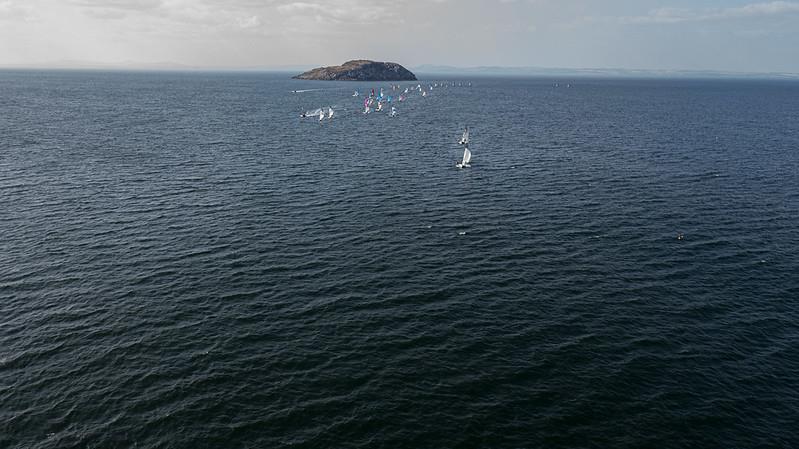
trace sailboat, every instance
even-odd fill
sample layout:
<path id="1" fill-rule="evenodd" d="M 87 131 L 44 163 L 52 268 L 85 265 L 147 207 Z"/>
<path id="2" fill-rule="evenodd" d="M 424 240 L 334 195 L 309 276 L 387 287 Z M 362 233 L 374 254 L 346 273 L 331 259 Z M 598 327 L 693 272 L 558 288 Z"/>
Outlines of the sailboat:
<path id="1" fill-rule="evenodd" d="M 458 168 L 469 168 L 471 167 L 469 163 L 471 159 L 471 153 L 468 147 L 465 147 L 463 157 L 461 162 L 456 164 L 457 169 Z"/>
<path id="2" fill-rule="evenodd" d="M 334 110 L 330 106 L 328 113 L 328 119 L 332 119 L 332 118 L 334 114 Z"/>
<path id="3" fill-rule="evenodd" d="M 467 125 L 466 127 L 461 138 L 459 142 L 460 145 L 467 145 L 469 141 L 469 129 Z"/>
<path id="4" fill-rule="evenodd" d="M 324 109 L 322 108 L 320 108 L 319 117 L 319 122 L 321 122 L 323 121 L 325 116 Z"/>
<path id="5" fill-rule="evenodd" d="M 461 162 L 456 164 L 456 167 L 460 169 L 465 168 L 470 168 L 471 153 L 468 147 L 469 141 L 469 130 L 467 126 L 459 143 L 465 146 L 463 156 Z"/>
<path id="6" fill-rule="evenodd" d="M 397 114 L 396 108 L 392 106 L 391 108 L 390 117 L 395 117 Z"/>

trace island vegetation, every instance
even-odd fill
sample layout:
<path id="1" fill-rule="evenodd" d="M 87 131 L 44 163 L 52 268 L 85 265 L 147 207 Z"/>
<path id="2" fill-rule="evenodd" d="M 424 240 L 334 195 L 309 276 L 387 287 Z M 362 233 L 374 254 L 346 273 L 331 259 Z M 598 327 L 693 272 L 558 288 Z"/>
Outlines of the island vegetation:
<path id="1" fill-rule="evenodd" d="M 411 72 L 398 63 L 388 62 L 379 62 L 368 60 L 351 60 L 339 66 L 319 67 L 301 74 L 293 77 L 294 79 L 311 80 L 340 81 L 413 81 L 417 80 L 416 76 Z"/>

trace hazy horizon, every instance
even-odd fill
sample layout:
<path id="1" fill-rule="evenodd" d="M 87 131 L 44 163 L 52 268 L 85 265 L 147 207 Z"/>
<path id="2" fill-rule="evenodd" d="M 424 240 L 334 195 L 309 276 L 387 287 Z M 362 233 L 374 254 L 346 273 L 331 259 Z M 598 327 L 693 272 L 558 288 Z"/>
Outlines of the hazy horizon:
<path id="1" fill-rule="evenodd" d="M 799 73 L 799 61 L 795 57 L 795 48 L 799 47 L 799 1 L 755 1 L 615 0 L 600 4 L 587 0 L 501 0 L 494 2 L 475 0 L 457 2 L 450 0 L 330 0 L 326 2 L 273 0 L 197 0 L 29 0 L 0 0 L 0 67 L 65 67 L 86 65 L 133 68 L 176 66 L 204 69 L 237 69 L 286 70 L 339 64 L 347 60 L 361 58 L 399 62 L 405 66 L 442 65 L 460 67 L 493 67 L 675 71 L 709 71 L 751 73 Z"/>

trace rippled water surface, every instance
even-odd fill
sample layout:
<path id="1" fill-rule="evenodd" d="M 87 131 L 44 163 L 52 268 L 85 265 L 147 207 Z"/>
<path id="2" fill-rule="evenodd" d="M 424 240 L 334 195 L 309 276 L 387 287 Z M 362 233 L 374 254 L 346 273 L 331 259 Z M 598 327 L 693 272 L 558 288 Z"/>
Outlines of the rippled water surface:
<path id="1" fill-rule="evenodd" d="M 270 448 L 775 447 L 799 447 L 799 82 L 576 80 L 569 89 L 562 80 L 474 78 L 469 85 L 434 89 L 427 98 L 412 96 L 398 107 L 399 115 L 360 114 L 361 100 L 350 93 L 382 85 L 303 82 L 272 74 L 44 72 L 0 71 L 0 447 Z M 472 125 L 473 168 L 456 170 L 459 134 L 463 125 Z M 337 113 L 331 122 L 298 119 L 299 112 L 332 104 Z"/>

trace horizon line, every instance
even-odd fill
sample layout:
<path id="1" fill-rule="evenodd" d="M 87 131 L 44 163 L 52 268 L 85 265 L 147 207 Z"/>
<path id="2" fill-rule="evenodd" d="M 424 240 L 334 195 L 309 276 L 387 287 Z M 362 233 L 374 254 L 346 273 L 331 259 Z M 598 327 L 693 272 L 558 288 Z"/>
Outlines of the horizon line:
<path id="1" fill-rule="evenodd" d="M 693 75 L 706 77 L 711 76 L 728 77 L 761 77 L 791 79 L 799 79 L 799 73 L 774 71 L 738 71 L 718 69 L 666 69 L 644 68 L 590 67 L 505 66 L 501 65 L 459 66 L 444 64 L 434 64 L 427 63 L 409 66 L 412 70 L 427 74 L 451 74 L 456 71 L 464 71 L 463 75 L 513 75 L 544 76 L 549 75 L 570 76 L 631 76 L 666 77 L 670 75 L 684 77 Z M 15 64 L 0 64 L 0 70 L 44 70 L 135 71 L 238 72 L 269 72 L 278 73 L 310 70 L 321 66 L 304 64 L 268 66 L 199 66 L 169 62 L 155 62 L 149 63 L 131 62 L 108 63 L 84 61 L 56 61 L 52 62 Z"/>

